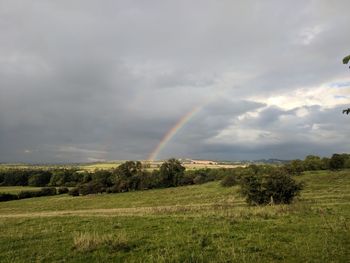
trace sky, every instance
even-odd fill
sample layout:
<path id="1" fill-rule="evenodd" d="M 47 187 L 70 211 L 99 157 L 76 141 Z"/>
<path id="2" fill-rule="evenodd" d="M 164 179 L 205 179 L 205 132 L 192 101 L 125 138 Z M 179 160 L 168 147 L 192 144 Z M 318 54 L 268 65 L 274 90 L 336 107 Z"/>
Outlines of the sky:
<path id="1" fill-rule="evenodd" d="M 178 158 L 225 160 L 253 160 L 265 158 L 291 159 L 302 158 L 310 154 L 329 156 L 334 153 L 350 152 L 350 116 L 342 113 L 342 109 L 350 107 L 350 69 L 342 63 L 342 58 L 350 54 L 350 0 L 280 1 L 184 0 L 170 1 L 164 0 L 92 1 L 0 0 L 0 162 L 58 163 L 65 162 L 89 162 L 109 160 L 146 160 L 153 154 L 155 159 Z"/>

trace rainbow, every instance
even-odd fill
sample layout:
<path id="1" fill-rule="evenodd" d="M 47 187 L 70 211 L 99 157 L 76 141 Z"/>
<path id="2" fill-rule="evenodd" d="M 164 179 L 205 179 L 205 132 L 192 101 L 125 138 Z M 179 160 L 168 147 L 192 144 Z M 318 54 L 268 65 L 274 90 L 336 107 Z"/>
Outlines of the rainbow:
<path id="1" fill-rule="evenodd" d="M 149 156 L 147 160 L 152 161 L 156 160 L 158 155 L 161 151 L 166 145 L 176 134 L 190 119 L 200 111 L 203 106 L 202 104 L 201 106 L 197 106 L 195 107 L 180 118 L 178 122 L 173 126 L 172 126 L 159 143 Z"/>

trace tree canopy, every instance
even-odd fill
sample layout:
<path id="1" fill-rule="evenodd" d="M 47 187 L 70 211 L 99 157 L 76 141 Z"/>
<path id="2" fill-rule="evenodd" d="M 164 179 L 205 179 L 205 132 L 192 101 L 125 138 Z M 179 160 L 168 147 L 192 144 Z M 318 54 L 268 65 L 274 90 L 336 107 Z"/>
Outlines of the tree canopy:
<path id="1" fill-rule="evenodd" d="M 343 58 L 343 64 L 348 64 L 348 63 L 350 60 L 350 55 L 349 55 Z"/>
<path id="2" fill-rule="evenodd" d="M 350 60 L 350 55 L 349 55 L 343 58 L 343 64 L 348 64 L 348 63 Z M 346 112 L 347 116 L 350 112 L 350 108 L 346 109 L 345 108 L 342 112 L 344 115 Z"/>

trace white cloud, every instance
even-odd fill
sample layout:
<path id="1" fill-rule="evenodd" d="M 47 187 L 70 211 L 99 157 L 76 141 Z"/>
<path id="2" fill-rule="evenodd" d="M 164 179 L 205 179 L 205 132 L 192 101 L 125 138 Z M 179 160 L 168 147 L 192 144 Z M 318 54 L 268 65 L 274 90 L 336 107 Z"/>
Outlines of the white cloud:
<path id="1" fill-rule="evenodd" d="M 316 37 L 320 34 L 325 30 L 324 26 L 320 25 L 315 25 L 315 26 L 303 28 L 299 33 L 297 38 L 296 43 L 304 45 L 308 45 L 312 44 L 312 41 L 314 41 Z"/>
<path id="2" fill-rule="evenodd" d="M 322 85 L 314 87 L 297 88 L 286 92 L 282 92 L 275 96 L 253 96 L 249 99 L 260 102 L 265 103 L 270 106 L 276 106 L 288 110 L 299 107 L 317 105 L 319 105 L 325 108 L 333 107 L 349 103 L 350 99 L 350 86 L 344 86 L 341 88 L 336 88 L 336 84 L 334 82 L 326 83 Z M 350 82 L 350 78 L 346 80 Z"/>

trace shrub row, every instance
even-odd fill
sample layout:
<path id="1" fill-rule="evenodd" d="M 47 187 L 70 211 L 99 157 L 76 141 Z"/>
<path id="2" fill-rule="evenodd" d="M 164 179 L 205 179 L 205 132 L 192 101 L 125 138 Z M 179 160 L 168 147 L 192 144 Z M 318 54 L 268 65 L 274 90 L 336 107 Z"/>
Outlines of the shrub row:
<path id="1" fill-rule="evenodd" d="M 78 183 L 82 182 L 84 178 L 78 173 L 76 169 L 67 169 L 51 170 L 29 169 L 5 169 L 0 171 L 0 186 L 33 186 L 37 187 L 52 186 L 74 186 Z"/>
<path id="2" fill-rule="evenodd" d="M 18 199 L 18 195 L 6 193 L 0 193 L 0 202 L 7 201 L 16 200 Z"/>
<path id="3" fill-rule="evenodd" d="M 227 174 L 232 174 L 232 171 L 240 168 L 230 169 L 204 169 L 185 171 L 185 168 L 176 159 L 171 159 L 161 164 L 160 169 L 151 172 L 146 169 L 148 165 L 143 165 L 139 162 L 128 161 L 123 164 L 114 170 L 104 171 L 99 170 L 92 173 L 79 171 L 76 169 L 55 169 L 49 170 L 27 169 L 8 169 L 0 170 L 0 186 L 31 186 L 42 187 L 46 186 L 53 187 L 74 187 L 94 181 L 101 182 L 105 188 L 113 187 L 112 191 L 116 191 L 120 192 L 134 190 L 140 190 L 145 189 L 203 183 L 224 178 Z M 294 160 L 283 166 L 288 173 L 296 175 L 300 174 L 304 171 L 317 170 L 325 170 L 327 169 L 334 170 L 346 168 L 350 168 L 350 154 L 333 154 L 330 158 L 324 157 L 324 158 L 314 155 L 309 155 L 303 160 Z"/>
<path id="4" fill-rule="evenodd" d="M 342 153 L 344 154 L 333 154 L 330 158 L 326 157 L 321 158 L 321 157 L 314 155 L 309 155 L 303 160 L 294 160 L 285 165 L 285 167 L 289 173 L 297 174 L 296 175 L 300 174 L 304 171 L 323 170 L 334 170 L 345 169 L 350 168 L 350 154 Z"/>
<path id="5" fill-rule="evenodd" d="M 315 156 L 307 156 L 304 161 L 295 160 L 283 166 L 279 167 L 268 165 L 251 165 L 247 168 L 217 169 L 204 169 L 185 171 L 185 167 L 176 159 L 170 159 L 162 164 L 159 170 L 148 171 L 144 165 L 140 162 L 128 161 L 122 164 L 113 170 L 98 170 L 92 173 L 84 172 L 79 172 L 73 169 L 66 169 L 50 171 L 36 171 L 24 170 L 14 171 L 12 170 L 0 171 L 0 185 L 25 185 L 29 184 L 36 185 L 59 186 L 75 186 L 70 191 L 65 187 L 58 188 L 58 193 L 68 193 L 73 196 L 102 193 L 116 193 L 157 188 L 172 187 L 195 184 L 200 184 L 220 179 L 223 186 L 232 186 L 238 184 L 242 184 L 242 193 L 246 196 L 249 203 L 254 203 L 258 204 L 265 203 L 272 198 L 275 203 L 281 202 L 286 203 L 293 199 L 294 195 L 290 193 L 291 197 L 281 198 L 279 194 L 274 190 L 269 190 L 278 180 L 282 180 L 286 183 L 287 179 L 281 177 L 285 176 L 297 175 L 306 170 L 315 169 L 336 169 L 350 167 L 350 155 L 346 154 L 335 154 L 330 158 L 322 158 Z M 50 195 L 54 194 L 48 190 L 42 190 L 38 192 L 22 192 L 18 195 L 19 199 L 40 196 Z M 261 200 L 251 198 L 250 188 L 252 192 L 256 192 Z M 301 186 L 295 186 L 295 196 L 300 190 Z M 8 199 L 13 197 L 5 196 L 2 199 Z"/>
<path id="6" fill-rule="evenodd" d="M 64 187 L 61 187 L 56 190 L 56 188 L 54 187 L 44 187 L 37 191 L 22 191 L 17 194 L 1 193 L 0 194 L 0 202 L 4 201 L 8 201 L 22 199 L 37 197 L 46 196 L 52 196 L 58 194 L 62 194 L 67 193 L 69 192 L 68 188 Z"/>
<path id="7" fill-rule="evenodd" d="M 95 171 L 95 173 L 90 174 L 90 178 L 83 183 L 77 184 L 77 186 L 68 193 L 73 196 L 102 193 L 118 193 L 132 191 L 158 188 L 173 187 L 186 185 L 199 184 L 224 178 L 228 174 L 232 173 L 233 169 L 204 169 L 185 171 L 185 167 L 176 159 L 170 159 L 162 164 L 159 170 L 148 171 L 140 162 L 128 161 L 122 164 L 113 171 Z"/>
<path id="8" fill-rule="evenodd" d="M 42 188 L 38 191 L 23 191 L 19 192 L 18 197 L 18 199 L 23 199 L 35 197 L 48 196 L 56 195 L 56 188 L 54 187 L 45 187 L 43 188 Z"/>

